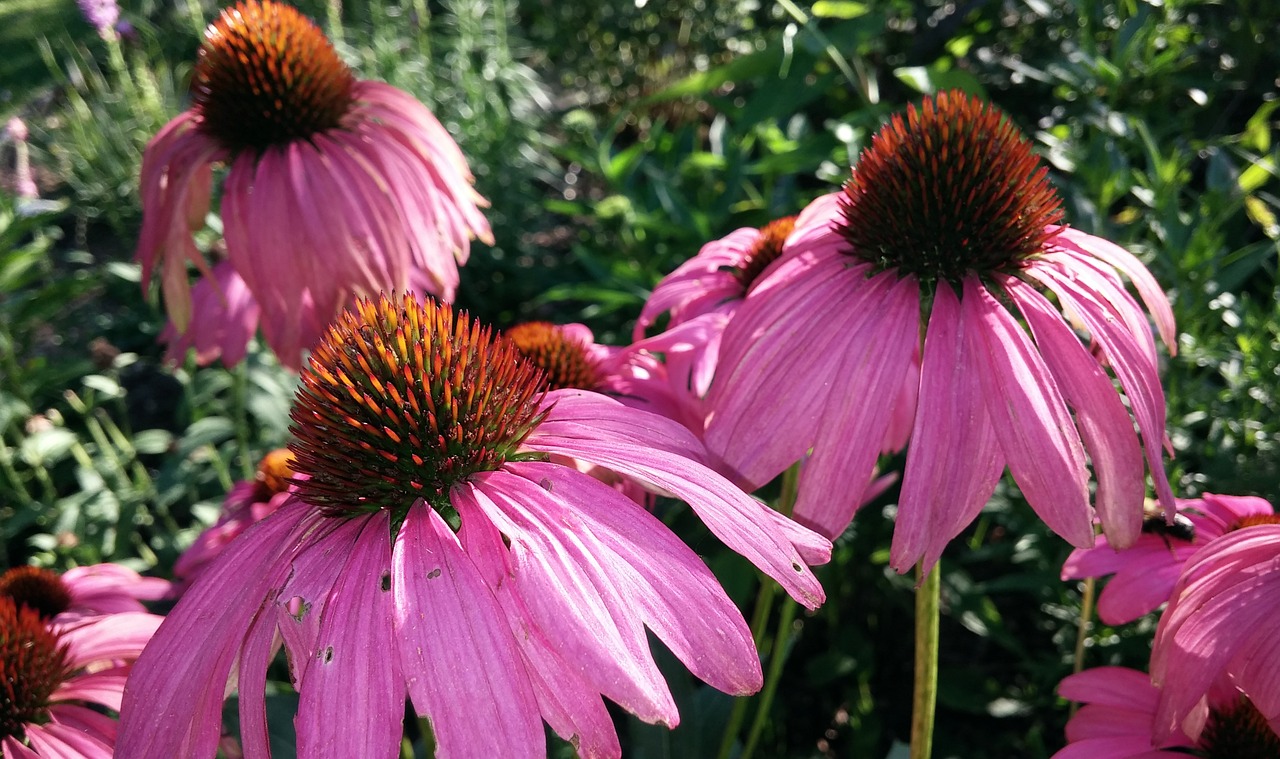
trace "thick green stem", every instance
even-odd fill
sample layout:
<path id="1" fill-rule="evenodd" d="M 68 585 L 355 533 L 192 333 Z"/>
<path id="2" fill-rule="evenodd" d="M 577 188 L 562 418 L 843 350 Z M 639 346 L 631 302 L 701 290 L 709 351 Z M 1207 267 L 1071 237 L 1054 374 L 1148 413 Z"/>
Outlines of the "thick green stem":
<path id="1" fill-rule="evenodd" d="M 941 576 L 939 565 L 935 565 L 925 576 L 922 564 L 917 567 L 917 576 L 919 583 L 916 593 L 915 650 L 911 735 L 909 759 L 927 759 L 931 756 L 936 708 L 938 664 Z"/>

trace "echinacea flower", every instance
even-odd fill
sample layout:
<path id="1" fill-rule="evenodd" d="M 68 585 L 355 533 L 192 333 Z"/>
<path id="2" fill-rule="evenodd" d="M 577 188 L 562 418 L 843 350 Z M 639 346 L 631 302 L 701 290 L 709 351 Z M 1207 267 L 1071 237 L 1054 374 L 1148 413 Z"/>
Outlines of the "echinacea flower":
<path id="1" fill-rule="evenodd" d="M 228 163 L 221 208 L 228 260 L 261 309 L 267 342 L 286 365 L 296 369 L 318 330 L 299 323 L 304 317 L 325 325 L 358 295 L 419 287 L 450 301 L 458 284 L 458 264 L 466 262 L 471 237 L 492 240 L 462 152 L 428 109 L 404 92 L 380 82 L 357 80 L 320 30 L 292 7 L 267 0 L 241 0 L 209 27 L 194 70 L 194 105 L 163 128 L 146 147 L 141 174 L 144 219 L 137 250 L 145 285 L 158 265 L 168 314 L 178 335 L 186 332 L 194 319 L 217 319 L 217 314 L 195 312 L 187 271 L 188 262 L 212 278 L 211 266 L 195 246 L 192 230 L 201 226 L 210 202 L 213 163 Z"/>
<path id="2" fill-rule="evenodd" d="M 646 626 L 697 676 L 723 691 L 740 695 L 760 688 L 762 676 L 749 629 L 704 563 L 654 516 L 607 485 L 550 459 L 563 456 L 602 466 L 685 499 L 713 533 L 772 577 L 808 608 L 821 603 L 824 593 L 807 565 L 829 559 L 830 542 L 781 518 L 696 461 L 703 447 L 678 424 L 586 390 L 545 391 L 545 377 L 509 343 L 440 303 L 364 299 L 337 320 L 309 359 L 292 413 L 297 491 L 277 510 L 230 543 L 182 597 L 135 668 L 123 707 L 119 754 L 136 759 L 211 756 L 217 745 L 225 686 L 235 670 L 245 756 L 266 755 L 265 674 L 277 641 L 283 641 L 300 696 L 296 725 L 299 757 L 398 757 L 406 695 L 431 724 L 441 757 L 545 757 L 542 720 L 575 744 L 580 757 L 618 757 L 621 750 L 602 696 L 649 722 L 675 725 L 679 716 L 646 639 Z"/>
<path id="3" fill-rule="evenodd" d="M 801 474 L 795 517 L 829 537 L 845 530 L 869 482 L 888 430 L 919 356 L 918 390 L 890 562 L 900 572 L 918 562 L 927 569 L 982 508 L 1006 467 L 1044 523 L 1077 546 L 1092 546 L 1094 534 L 1086 453 L 1097 480 L 1096 509 L 1103 528 L 1116 546 L 1130 545 L 1140 534 L 1144 492 L 1143 450 L 1162 505 L 1175 507 L 1161 459 L 1165 413 L 1154 342 L 1146 315 L 1122 285 L 1122 273 L 1134 283 L 1171 351 L 1174 321 L 1166 298 L 1136 257 L 1109 242 L 1060 225 L 1059 202 L 1027 141 L 998 110 L 958 92 L 939 93 L 894 119 L 872 138 L 840 195 L 826 196 L 788 238 L 780 261 L 752 288 L 727 327 L 709 400 L 708 447 L 752 482 L 767 482 L 811 450 Z M 1079 341 L 1074 324 L 1088 331 L 1099 358 Z M 1113 371 L 1133 416 L 1112 383 Z"/>
<path id="4" fill-rule="evenodd" d="M 167 580 L 142 576 L 125 566 L 109 563 L 72 568 L 60 574 L 51 570 L 32 566 L 15 566 L 0 574 L 0 598 L 11 598 L 15 603 L 34 609 L 53 624 L 66 625 L 88 618 L 128 612 L 146 612 L 143 602 L 161 599 L 170 592 L 171 584 Z"/>
<path id="5" fill-rule="evenodd" d="M 1151 679 L 1162 689 L 1155 721 L 1157 736 L 1168 735 L 1179 729 L 1196 736 L 1201 721 L 1198 717 L 1214 684 L 1225 678 L 1248 697 L 1263 717 L 1275 728 L 1280 728 L 1280 640 L 1275 633 L 1280 627 L 1280 515 L 1262 515 L 1241 519 L 1242 526 L 1204 545 L 1185 565 L 1157 628 L 1151 660 Z"/>
<path id="6" fill-rule="evenodd" d="M 160 623 L 161 617 L 147 613 L 129 612 L 85 618 L 71 625 L 52 624 L 42 617 L 40 610 L 0 594 L 0 756 L 4 759 L 111 759 L 118 725 L 108 712 L 118 712 L 124 686 L 132 664 Z"/>
<path id="7" fill-rule="evenodd" d="M 1053 759 L 1185 759 L 1188 755 L 1212 759 L 1272 759 L 1280 754 L 1280 738 L 1249 700 L 1230 687 L 1225 687 L 1216 692 L 1205 717 L 1205 728 L 1194 738 L 1179 730 L 1160 738 L 1152 737 L 1160 692 L 1145 673 L 1121 667 L 1098 667 L 1069 676 L 1062 681 L 1058 690 L 1060 696 L 1083 704 L 1066 725 L 1067 746 L 1053 755 Z"/>
<path id="8" fill-rule="evenodd" d="M 229 542 L 254 524 L 279 509 L 286 502 L 293 489 L 292 454 L 286 449 L 277 449 L 268 453 L 259 463 L 254 479 L 236 483 L 224 500 L 222 512 L 215 524 L 203 531 L 174 564 L 173 574 L 187 585 L 194 581 L 221 552 Z"/>
<path id="9" fill-rule="evenodd" d="M 1097 608 L 1099 617 L 1109 625 L 1125 624 L 1153 611 L 1168 601 L 1184 565 L 1205 544 L 1237 527 L 1251 516 L 1274 514 L 1270 503 L 1258 497 L 1205 494 L 1198 499 L 1177 499 L 1178 513 L 1185 520 L 1186 532 L 1170 528 L 1164 515 L 1153 513 L 1144 520 L 1142 533 L 1134 544 L 1123 550 L 1113 549 L 1105 535 L 1099 536 L 1094 548 L 1074 549 L 1063 566 L 1062 579 L 1067 580 L 1113 575 L 1099 596 Z"/>

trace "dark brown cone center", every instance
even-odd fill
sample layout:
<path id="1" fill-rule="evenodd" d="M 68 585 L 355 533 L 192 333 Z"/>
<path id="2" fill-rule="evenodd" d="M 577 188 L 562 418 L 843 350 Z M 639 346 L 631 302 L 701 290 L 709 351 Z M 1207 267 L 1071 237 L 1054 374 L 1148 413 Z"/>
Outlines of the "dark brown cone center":
<path id="1" fill-rule="evenodd" d="M 505 337 L 513 342 L 523 356 L 546 373 L 549 389 L 575 388 L 580 389 L 595 389 L 599 384 L 600 372 L 597 362 L 588 355 L 587 346 L 580 341 L 566 334 L 554 324 L 547 322 L 528 322 L 511 327 L 504 332 Z"/>
<path id="2" fill-rule="evenodd" d="M 1235 704 L 1213 709 L 1198 742 L 1199 750 L 1198 754 L 1206 759 L 1274 759 L 1280 756 L 1280 737 L 1273 731 L 1265 718 L 1246 697 L 1241 696 Z"/>
<path id="3" fill-rule="evenodd" d="M 20 566 L 7 570 L 0 578 L 0 597 L 8 597 L 20 606 L 24 606 L 37 612 L 42 619 L 49 619 L 69 609 L 72 602 L 71 591 L 56 572 L 32 566 Z"/>
<path id="4" fill-rule="evenodd" d="M 10 597 L 0 597 L 0 737 L 24 738 L 24 725 L 45 723 L 48 719 L 47 711 L 52 694 L 70 675 L 66 645 L 60 646 L 56 634 L 48 629 L 36 610 L 18 604 Z"/>

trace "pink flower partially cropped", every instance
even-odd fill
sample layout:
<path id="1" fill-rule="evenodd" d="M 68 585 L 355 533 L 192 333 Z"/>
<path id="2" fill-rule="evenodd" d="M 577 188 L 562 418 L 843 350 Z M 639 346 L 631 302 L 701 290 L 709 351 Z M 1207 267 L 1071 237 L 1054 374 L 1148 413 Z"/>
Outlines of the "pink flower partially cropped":
<path id="1" fill-rule="evenodd" d="M 1152 735 L 1160 692 L 1145 673 L 1121 667 L 1098 667 L 1069 676 L 1061 682 L 1058 691 L 1063 698 L 1083 704 L 1066 725 L 1067 746 L 1053 755 L 1053 759 L 1173 759 L 1190 755 L 1215 759 L 1263 759 L 1280 756 L 1280 739 L 1249 701 L 1232 688 L 1220 688 L 1215 691 L 1205 717 L 1205 729 L 1194 739 L 1180 730 L 1158 738 Z"/>
<path id="2" fill-rule="evenodd" d="M 51 570 L 30 566 L 12 567 L 0 576 L 0 597 L 12 598 L 17 604 L 36 609 L 45 618 L 58 625 L 73 624 L 83 619 L 128 612 L 146 612 L 142 601 L 156 601 L 170 593 L 171 583 L 160 578 L 144 577 L 133 570 L 118 564 L 104 563 L 73 568 L 60 575 Z"/>
<path id="3" fill-rule="evenodd" d="M 976 518 L 1006 466 L 1029 502 L 1049 527 L 1077 546 L 1092 546 L 1094 513 L 1088 488 L 1090 461 L 1097 481 L 1096 515 L 1115 546 L 1129 546 L 1139 537 L 1143 515 L 1144 463 L 1166 508 L 1175 507 L 1161 459 L 1166 410 L 1157 372 L 1157 353 L 1146 314 L 1123 287 L 1122 274 L 1134 283 L 1171 351 L 1174 325 L 1169 303 L 1138 259 L 1112 243 L 1060 225 L 1059 202 L 1028 143 L 999 111 L 959 93 L 941 93 L 882 128 L 862 156 L 843 192 L 821 198 L 788 238 L 782 257 L 752 289 L 727 326 L 709 399 L 708 447 L 753 483 L 767 482 L 810 451 L 801 478 L 796 519 L 830 537 L 842 533 L 861 500 L 895 417 L 913 419 L 890 563 L 901 572 L 918 563 L 931 567 L 948 542 Z M 1096 351 L 1080 343 L 1074 325 L 1089 331 Z"/>
<path id="4" fill-rule="evenodd" d="M 829 559 L 830 542 L 780 517 L 701 464 L 702 445 L 677 423 L 586 390 L 547 390 L 545 376 L 510 343 L 440 304 L 406 298 L 361 302 L 335 322 L 310 358 L 292 414 L 297 491 L 277 510 L 230 543 L 180 600 L 135 668 L 124 699 L 119 755 L 139 759 L 212 756 L 218 744 L 222 700 L 230 677 L 238 684 L 242 748 L 247 758 L 267 755 L 264 679 L 277 641 L 283 641 L 299 696 L 297 757 L 399 757 L 406 697 L 431 723 L 441 757 L 544 757 L 543 721 L 575 745 L 582 759 L 621 756 L 604 697 L 648 722 L 675 725 L 680 717 L 649 649 L 647 628 L 701 679 L 730 694 L 752 693 L 762 685 L 760 666 L 746 622 L 701 559 L 645 509 L 577 468 L 555 462 L 564 458 L 598 465 L 684 499 L 717 537 L 779 581 L 792 596 L 811 609 L 824 599 L 809 565 Z"/>
<path id="5" fill-rule="evenodd" d="M 1157 737 L 1182 729 L 1193 737 L 1199 732 L 1198 710 L 1202 709 L 1213 685 L 1225 678 L 1246 695 L 1274 728 L 1280 728 L 1280 640 L 1275 633 L 1280 627 L 1280 525 L 1274 515 L 1245 519 L 1245 525 L 1206 544 L 1186 563 L 1157 629 L 1151 661 L 1152 680 L 1162 689 L 1156 717 Z"/>
<path id="6" fill-rule="evenodd" d="M 235 484 L 224 501 L 222 514 L 214 525 L 203 531 L 175 563 L 173 573 L 186 586 L 193 582 L 213 561 L 230 541 L 242 533 L 250 526 L 279 509 L 287 500 L 294 487 L 291 482 L 292 472 L 292 456 L 287 449 L 277 449 L 267 454 L 260 462 L 254 479 Z"/>
<path id="7" fill-rule="evenodd" d="M 210 201 L 213 163 L 228 164 L 221 213 L 229 263 L 261 310 L 265 338 L 284 364 L 296 369 L 323 327 L 358 295 L 411 289 L 417 280 L 438 297 L 451 301 L 473 237 L 492 241 L 463 153 L 433 115 L 409 95 L 384 83 L 356 80 L 318 28 L 289 6 L 266 0 L 243 0 L 210 25 L 195 68 L 194 106 L 164 127 L 146 147 L 141 174 L 144 219 L 137 250 L 145 286 L 158 266 L 174 334 L 184 335 L 195 320 L 218 319 L 218 310 L 201 312 L 194 301 L 186 270 L 189 262 L 212 279 L 211 266 L 195 246 L 192 231 L 202 226 Z M 189 339 L 199 349 L 206 338 Z"/>
<path id="8" fill-rule="evenodd" d="M 148 613 L 128 612 L 84 618 L 66 625 L 44 619 L 40 610 L 0 594 L 0 757 L 7 759 L 111 759 L 118 729 L 112 714 L 118 710 L 130 667 L 159 625 L 161 618 Z"/>
<path id="9" fill-rule="evenodd" d="M 1131 547 L 1119 551 L 1112 547 L 1105 535 L 1099 536 L 1093 548 L 1073 550 L 1062 568 L 1062 579 L 1067 580 L 1116 575 L 1107 582 L 1098 600 L 1098 615 L 1105 623 L 1114 625 L 1127 623 L 1153 611 L 1168 601 L 1184 564 L 1204 545 L 1238 526 L 1241 520 L 1252 516 L 1273 514 L 1273 508 L 1265 500 L 1257 497 L 1206 494 L 1201 499 L 1177 499 L 1179 521 L 1170 527 L 1162 514 L 1154 513 L 1144 520 L 1142 534 Z"/>

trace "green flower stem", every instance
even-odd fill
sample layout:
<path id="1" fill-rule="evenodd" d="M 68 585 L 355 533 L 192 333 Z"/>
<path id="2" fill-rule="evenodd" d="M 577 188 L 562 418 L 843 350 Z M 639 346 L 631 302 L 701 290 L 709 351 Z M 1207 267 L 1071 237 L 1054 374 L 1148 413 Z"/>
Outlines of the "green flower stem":
<path id="1" fill-rule="evenodd" d="M 931 756 L 936 707 L 938 664 L 941 574 L 940 565 L 936 564 L 925 576 L 922 564 L 917 567 L 918 586 L 916 591 L 915 652 L 910 750 L 910 759 L 927 759 Z"/>
<path id="2" fill-rule="evenodd" d="M 1082 671 L 1084 664 L 1085 649 L 1088 636 L 1095 599 L 1096 581 L 1093 577 L 1085 578 L 1076 640 L 1073 657 L 1073 673 L 1078 673 Z M 1078 707 L 1078 703 L 1072 702 L 1068 712 L 1073 715 Z"/>
<path id="3" fill-rule="evenodd" d="M 784 598 L 773 645 L 770 650 L 769 669 L 759 699 L 758 709 L 754 718 L 744 747 L 738 759 L 750 759 L 753 755 L 768 718 L 772 703 L 775 696 L 793 633 L 798 604 L 790 598 Z"/>
<path id="4" fill-rule="evenodd" d="M 752 750 L 761 730 L 775 691 L 784 658 L 780 653 L 795 616 L 795 603 L 788 601 L 783 609 L 774 646 L 770 651 L 770 665 L 769 676 L 760 695 L 760 705 L 749 736 L 748 747 L 738 759 L 746 759 Z M 772 601 L 779 588 L 778 584 L 766 576 L 762 581 L 756 598 L 751 626 L 753 640 L 758 651 L 763 647 Z M 745 720 L 749 701 L 745 697 L 736 699 L 717 754 L 717 759 L 729 759 L 735 742 Z M 784 516 L 790 517 L 795 504 L 798 487 L 799 467 L 798 463 L 784 472 L 781 493 L 777 509 Z"/>

